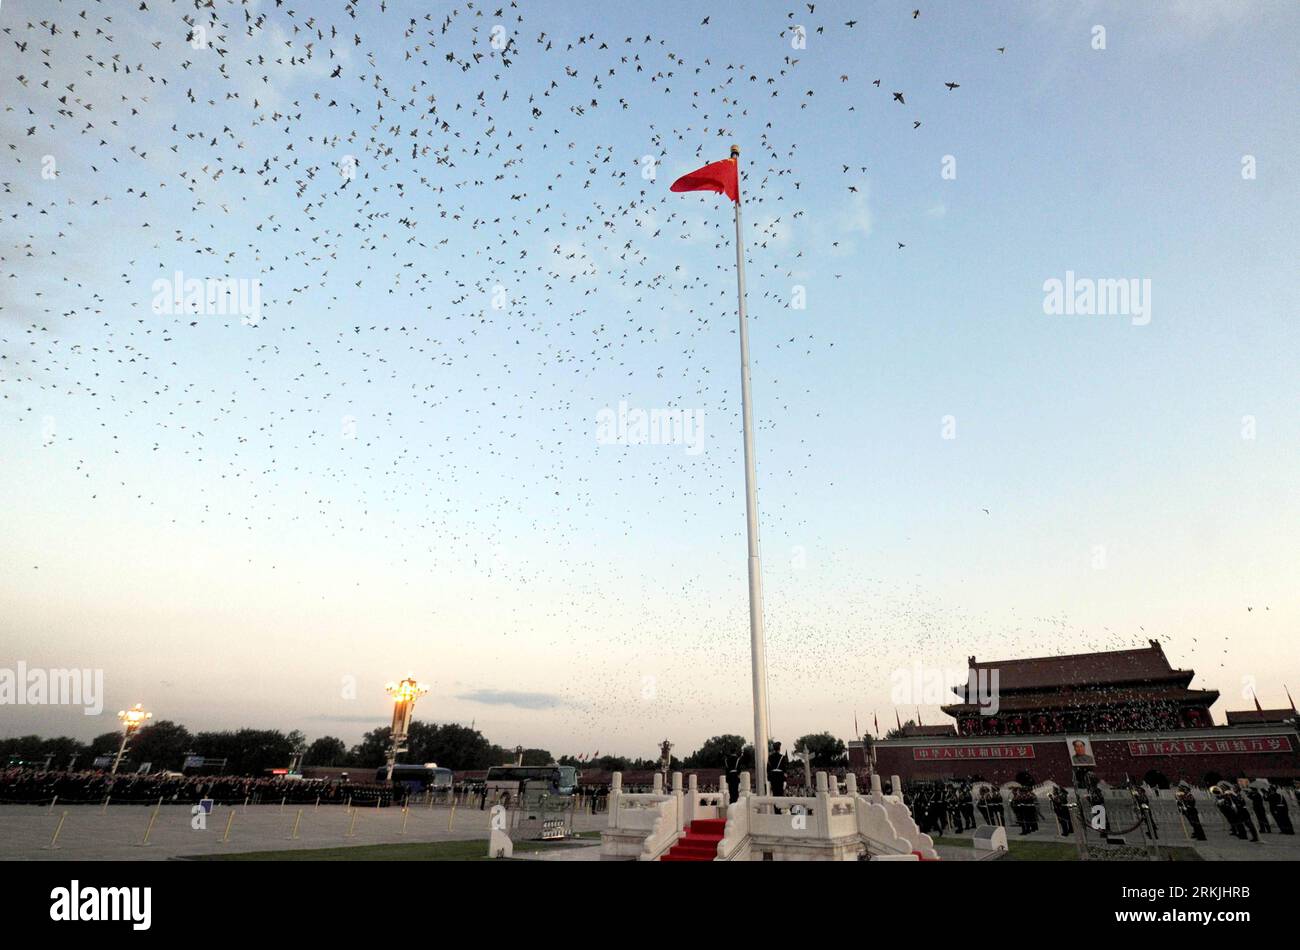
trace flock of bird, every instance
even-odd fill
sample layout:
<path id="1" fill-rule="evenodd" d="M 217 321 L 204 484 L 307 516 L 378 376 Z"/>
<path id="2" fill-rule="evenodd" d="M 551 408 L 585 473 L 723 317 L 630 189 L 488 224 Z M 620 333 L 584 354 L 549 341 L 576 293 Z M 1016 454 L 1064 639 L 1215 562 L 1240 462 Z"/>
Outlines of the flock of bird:
<path id="1" fill-rule="evenodd" d="M 730 213 L 711 197 L 669 195 L 671 175 L 723 157 L 731 141 L 744 141 L 745 200 L 750 212 L 751 319 L 775 343 L 755 363 L 760 438 L 792 419 L 784 393 L 802 363 L 834 347 L 833 330 L 775 321 L 796 270 L 825 264 L 789 242 L 809 179 L 837 176 L 857 196 L 872 159 L 828 162 L 808 124 L 762 120 L 773 101 L 818 123 L 856 121 L 817 113 L 816 82 L 853 88 L 857 109 L 914 109 L 913 81 L 943 95 L 966 96 L 960 76 L 884 77 L 825 67 L 790 39 L 868 41 L 861 3 L 807 3 L 771 16 L 747 9 L 743 25 L 711 13 L 695 26 L 635 33 L 603 28 L 601 14 L 561 15 L 547 2 L 413 4 L 356 0 L 86 0 L 4 3 L 0 15 L 6 88 L 0 168 L 5 238 L 0 250 L 0 413 L 33 433 L 57 403 L 45 449 L 66 452 L 90 499 L 157 509 L 158 527 L 239 525 L 251 536 L 321 528 L 341 547 L 372 538 L 399 564 L 438 578 L 464 557 L 512 589 L 546 590 L 533 611 L 517 610 L 493 650 L 528 628 L 566 628 L 553 642 L 583 676 L 572 707 L 597 723 L 640 685 L 627 666 L 658 669 L 661 631 L 676 630 L 690 664 L 743 658 L 744 585 L 725 609 L 695 609 L 712 595 L 708 584 L 611 563 L 592 536 L 626 544 L 663 514 L 646 499 L 687 484 L 683 546 L 735 553 L 742 535 Z M 843 578 L 854 589 L 811 612 L 769 589 L 774 677 L 786 691 L 814 685 L 853 695 L 861 668 L 841 662 L 861 646 L 858 609 L 870 597 L 872 622 L 910 638 L 915 652 L 946 657 L 974 632 L 913 589 L 889 591 L 871 577 Z M 648 390 L 670 405 L 703 407 L 717 452 L 592 453 L 592 392 L 608 403 Z M 155 283 L 176 274 L 257 279 L 262 297 L 256 323 L 150 310 Z M 768 484 L 820 477 L 811 445 L 802 459 L 762 457 Z M 818 537 L 804 510 L 765 504 L 764 532 Z M 771 29 L 773 53 L 758 67 L 730 55 L 733 35 Z M 612 631 L 601 609 L 615 591 L 646 592 L 647 604 Z M 194 476 L 183 503 L 147 477 L 153 463 Z M 531 531 L 543 562 L 492 555 L 526 547 L 515 526 Z M 698 535 L 689 519 L 707 511 L 726 514 L 712 538 Z M 660 702 L 691 708 L 697 699 L 660 686 Z M 923 10 L 900 11 L 926 43 Z"/>

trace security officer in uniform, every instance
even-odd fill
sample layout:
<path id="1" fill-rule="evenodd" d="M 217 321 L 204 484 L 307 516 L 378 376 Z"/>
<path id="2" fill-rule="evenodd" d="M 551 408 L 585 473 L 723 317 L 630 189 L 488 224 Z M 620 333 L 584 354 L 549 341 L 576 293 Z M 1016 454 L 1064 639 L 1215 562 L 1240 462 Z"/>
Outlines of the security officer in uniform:
<path id="1" fill-rule="evenodd" d="M 1000 787 L 995 787 L 992 792 L 989 798 L 989 813 L 993 824 L 1000 827 L 1005 826 L 1004 798 Z"/>
<path id="2" fill-rule="evenodd" d="M 729 801 L 733 803 L 737 801 L 739 796 L 739 789 L 742 753 L 743 750 L 738 750 L 733 754 L 724 755 L 724 765 L 725 779 L 729 797 Z"/>
<path id="3" fill-rule="evenodd" d="M 1190 828 L 1193 839 L 1202 841 L 1206 840 L 1206 834 L 1200 822 L 1198 809 L 1189 787 L 1180 787 L 1176 793 L 1178 808 Z"/>
<path id="4" fill-rule="evenodd" d="M 781 742 L 772 742 L 773 751 L 768 755 L 767 774 L 769 789 L 768 794 L 777 797 L 785 796 L 785 771 L 788 764 L 788 758 L 781 750 Z"/>
<path id="5" fill-rule="evenodd" d="M 1266 811 L 1264 797 L 1257 787 L 1251 786 L 1246 792 L 1255 813 L 1260 833 L 1271 833 Z"/>
<path id="6" fill-rule="evenodd" d="M 1294 835 L 1294 830 L 1289 815 L 1287 802 L 1276 785 L 1270 785 L 1266 795 L 1270 811 L 1281 835 Z"/>
<path id="7" fill-rule="evenodd" d="M 1249 839 L 1253 842 L 1260 841 L 1255 825 L 1250 815 L 1250 810 L 1241 794 L 1235 788 L 1229 790 L 1228 796 L 1231 800 L 1233 808 L 1242 827 L 1249 835 Z"/>
<path id="8" fill-rule="evenodd" d="M 1058 785 L 1050 795 L 1051 806 L 1057 818 L 1061 836 L 1067 836 L 1073 834 L 1073 825 L 1068 803 L 1068 793 Z"/>

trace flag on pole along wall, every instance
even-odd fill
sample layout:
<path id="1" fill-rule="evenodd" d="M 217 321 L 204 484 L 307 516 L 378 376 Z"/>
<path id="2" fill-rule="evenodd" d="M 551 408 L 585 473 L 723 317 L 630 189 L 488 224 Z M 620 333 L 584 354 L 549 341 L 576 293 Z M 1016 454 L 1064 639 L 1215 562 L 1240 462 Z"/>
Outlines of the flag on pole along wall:
<path id="1" fill-rule="evenodd" d="M 734 159 L 728 158 L 705 166 L 679 178 L 670 187 L 671 192 L 684 192 L 705 190 L 725 194 L 734 202 L 739 202 L 738 164 Z"/>

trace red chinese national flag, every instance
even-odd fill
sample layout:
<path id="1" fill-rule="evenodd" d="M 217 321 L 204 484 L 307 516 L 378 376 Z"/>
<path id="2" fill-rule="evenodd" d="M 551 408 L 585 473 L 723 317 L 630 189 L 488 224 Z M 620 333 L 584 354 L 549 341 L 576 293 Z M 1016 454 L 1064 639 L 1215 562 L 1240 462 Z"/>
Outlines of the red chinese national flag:
<path id="1" fill-rule="evenodd" d="M 739 188 L 737 163 L 732 157 L 705 166 L 679 178 L 671 186 L 671 192 L 682 192 L 706 190 L 725 194 L 734 202 L 739 202 Z"/>

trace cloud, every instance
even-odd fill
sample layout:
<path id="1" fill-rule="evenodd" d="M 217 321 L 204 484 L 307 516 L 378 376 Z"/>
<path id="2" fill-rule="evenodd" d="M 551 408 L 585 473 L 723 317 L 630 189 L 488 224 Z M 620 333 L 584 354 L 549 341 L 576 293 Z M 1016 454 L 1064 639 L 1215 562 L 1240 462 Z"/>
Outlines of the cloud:
<path id="1" fill-rule="evenodd" d="M 566 700 L 556 694 L 480 689 L 459 695 L 455 698 L 463 700 L 491 705 L 501 705 L 533 710 L 553 708 L 570 705 Z"/>

